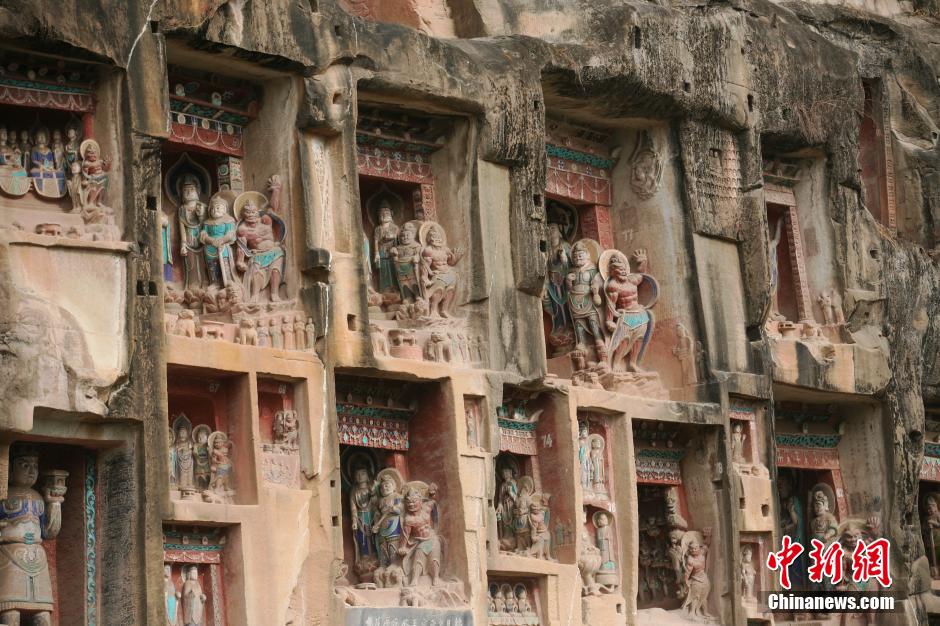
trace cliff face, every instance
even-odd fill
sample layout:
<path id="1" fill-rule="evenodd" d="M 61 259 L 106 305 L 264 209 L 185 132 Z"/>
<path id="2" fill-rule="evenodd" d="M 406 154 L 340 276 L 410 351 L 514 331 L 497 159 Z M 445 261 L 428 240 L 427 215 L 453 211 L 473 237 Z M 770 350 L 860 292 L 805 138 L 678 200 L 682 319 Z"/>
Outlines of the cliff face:
<path id="1" fill-rule="evenodd" d="M 489 605 L 504 584 L 531 594 L 543 624 L 597 624 L 692 619 L 651 583 L 652 538 L 681 528 L 648 507 L 674 486 L 689 542 L 709 542 L 704 611 L 727 624 L 771 618 L 748 596 L 775 588 L 763 561 L 785 532 L 790 495 L 777 492 L 777 477 L 786 475 L 809 525 L 817 492 L 837 518 L 840 541 L 856 521 L 891 541 L 891 574 L 905 613 L 880 616 L 878 623 L 923 623 L 934 610 L 931 570 L 935 565 L 927 499 L 940 481 L 940 346 L 940 13 L 930 2 L 564 2 L 549 0 L 172 0 L 59 2 L 0 0 L 1 79 L 18 80 L 23 57 L 94 67 L 94 111 L 31 105 L 0 93 L 5 126 L 82 122 L 113 158 L 107 192 L 119 238 L 65 236 L 77 216 L 22 223 L 48 206 L 21 200 L 0 182 L 0 339 L 1 441 L 38 440 L 41 463 L 68 445 L 71 468 L 99 468 L 89 492 L 101 503 L 96 523 L 72 521 L 60 546 L 98 535 L 99 552 L 58 547 L 56 611 L 62 611 L 66 573 L 84 568 L 86 611 L 103 623 L 165 623 L 167 584 L 183 588 L 194 536 L 223 556 L 198 571 L 216 624 L 357 624 L 384 612 L 405 619 L 424 604 L 477 623 L 500 623 Z M 257 190 L 284 261 L 273 287 L 252 284 L 249 254 L 237 271 L 242 309 L 218 299 L 195 302 L 179 253 L 180 184 L 172 177 L 185 152 L 206 172 L 226 156 L 245 179 L 225 187 L 226 169 L 207 173 L 202 193 Z M 638 289 L 655 314 L 643 343 L 645 375 L 601 368 L 603 345 L 587 346 L 561 304 L 566 326 L 552 318 L 553 254 L 588 239 L 631 256 L 629 270 L 653 277 Z M 438 503 L 447 591 L 392 593 L 363 573 L 351 510 L 356 471 L 368 456 L 370 481 L 385 467 Z M 391 197 L 396 227 L 412 220 L 423 247 L 439 222 L 458 283 L 451 295 L 460 322 L 442 322 L 383 293 L 379 204 Z M 188 498 L 177 481 L 179 414 L 191 433 L 209 404 L 216 430 L 228 434 L 235 474 L 227 503 Z M 551 559 L 530 558 L 507 548 L 499 506 L 509 457 L 551 510 Z M 202 131 L 227 115 L 245 127 L 237 151 L 180 139 L 184 102 L 208 106 L 186 81 L 223 86 Z M 355 443 L 342 406 L 369 406 L 388 396 L 381 418 L 410 410 L 404 447 Z M 599 597 L 584 574 L 595 544 L 603 551 L 598 512 L 609 512 L 615 573 Z M 602 438 L 607 477 L 602 496 L 584 481 L 582 427 Z M 667 480 L 644 474 L 666 439 L 679 451 Z M 287 411 L 298 413 L 297 448 L 287 446 L 271 423 Z M 293 346 L 257 343 L 284 314 Z M 603 262 L 603 323 L 619 316 Z M 531 449 L 507 443 L 512 428 L 532 433 Z M 236 201 L 230 207 L 244 244 L 243 220 Z M 599 329 L 600 342 L 614 347 L 616 331 Z M 758 571 L 748 584 L 744 548 Z M 532 419 L 509 425 L 516 407 Z"/>

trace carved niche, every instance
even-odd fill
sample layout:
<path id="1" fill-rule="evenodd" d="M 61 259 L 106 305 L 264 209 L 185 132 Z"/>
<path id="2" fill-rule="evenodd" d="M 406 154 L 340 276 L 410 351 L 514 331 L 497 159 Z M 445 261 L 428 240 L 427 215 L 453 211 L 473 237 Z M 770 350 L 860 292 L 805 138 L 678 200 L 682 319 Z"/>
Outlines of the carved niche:
<path id="1" fill-rule="evenodd" d="M 302 351 L 315 351 L 316 329 L 311 318 L 305 315 L 288 287 L 290 268 L 287 240 L 289 207 L 281 206 L 283 182 L 279 173 L 271 172 L 262 190 L 245 190 L 242 158 L 252 159 L 243 142 L 244 129 L 257 115 L 260 90 L 249 83 L 170 67 L 170 139 L 164 147 L 163 211 L 161 215 L 163 264 L 165 284 L 166 329 L 169 334 L 233 342 L 240 345 Z"/>
<path id="2" fill-rule="evenodd" d="M 419 449 L 413 450 L 411 430 L 419 408 L 417 398 L 429 392 L 418 385 L 369 378 L 338 375 L 336 381 L 336 408 L 339 430 L 343 507 L 344 549 L 349 578 L 336 582 L 350 605 L 373 607 L 385 606 L 408 607 L 427 606 L 446 609 L 466 607 L 462 583 L 448 575 L 446 540 L 439 527 L 448 495 L 435 482 L 409 479 L 412 473 L 426 470 Z"/>
<path id="3" fill-rule="evenodd" d="M 35 235 L 91 241 L 118 241 L 121 237 L 121 230 L 113 204 L 121 199 L 108 189 L 121 186 L 112 179 L 119 171 L 112 171 L 113 155 L 105 154 L 96 138 L 97 71 L 92 65 L 1 52 L 0 59 L 3 69 L 0 82 L 0 173 L 0 226 Z"/>
<path id="4" fill-rule="evenodd" d="M 225 529 L 204 527 L 164 526 L 164 605 L 167 624 L 196 624 L 210 626 L 225 626 L 225 585 L 223 567 L 223 553 L 226 546 Z"/>
<path id="5" fill-rule="evenodd" d="M 468 321 L 459 314 L 457 297 L 465 277 L 462 249 L 448 242 L 448 231 L 438 219 L 435 195 L 435 176 L 430 163 L 431 155 L 445 145 L 444 139 L 451 131 L 452 122 L 445 118 L 361 104 L 357 132 L 359 187 L 362 201 L 363 245 L 363 264 L 367 271 L 367 290 L 369 306 L 369 330 L 374 356 L 404 358 L 470 366 L 481 366 L 485 360 L 482 337 L 471 333 Z"/>

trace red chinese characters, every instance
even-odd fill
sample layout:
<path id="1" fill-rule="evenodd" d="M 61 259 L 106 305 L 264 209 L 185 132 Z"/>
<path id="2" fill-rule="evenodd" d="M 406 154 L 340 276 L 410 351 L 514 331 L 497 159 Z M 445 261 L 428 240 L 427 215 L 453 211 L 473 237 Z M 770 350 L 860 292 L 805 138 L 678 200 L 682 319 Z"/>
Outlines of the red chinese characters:
<path id="1" fill-rule="evenodd" d="M 770 552 L 767 557 L 767 567 L 772 570 L 780 569 L 780 584 L 783 589 L 789 590 L 791 587 L 789 568 L 804 551 L 804 547 L 799 542 L 793 542 L 789 536 L 784 536 L 782 540 L 782 546 L 780 552 Z"/>
<path id="2" fill-rule="evenodd" d="M 821 583 L 825 577 L 830 579 L 833 584 L 841 582 L 843 575 L 843 559 L 845 552 L 841 544 L 836 542 L 827 546 L 817 539 L 811 539 L 812 550 L 808 553 L 812 563 L 808 569 L 809 581 L 816 583 Z"/>
<path id="3" fill-rule="evenodd" d="M 866 582 L 874 578 L 885 588 L 890 587 L 892 582 L 890 574 L 890 544 L 887 539 L 881 538 L 867 544 L 860 538 L 852 555 L 852 581 L 857 582 Z"/>

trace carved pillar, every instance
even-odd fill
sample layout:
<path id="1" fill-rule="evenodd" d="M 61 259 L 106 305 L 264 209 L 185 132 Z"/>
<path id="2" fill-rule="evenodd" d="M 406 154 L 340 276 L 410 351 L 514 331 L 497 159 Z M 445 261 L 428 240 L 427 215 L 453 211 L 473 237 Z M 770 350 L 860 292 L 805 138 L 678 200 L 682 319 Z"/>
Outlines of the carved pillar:
<path id="1" fill-rule="evenodd" d="M 437 216 L 435 200 L 435 192 L 433 183 L 422 183 L 419 188 L 415 189 L 413 193 L 414 209 L 415 219 L 437 221 Z"/>
<path id="2" fill-rule="evenodd" d="M 217 159 L 217 173 L 220 190 L 230 190 L 239 193 L 245 191 L 243 176 L 241 159 L 236 157 L 226 156 L 222 156 Z"/>
<path id="3" fill-rule="evenodd" d="M 804 257 L 801 232 L 797 210 L 795 205 L 791 204 L 787 207 L 786 216 L 786 226 L 788 230 L 789 253 L 793 275 L 793 283 L 795 291 L 796 303 L 799 315 L 799 321 L 814 319 L 812 304 L 808 283 Z"/>
<path id="4" fill-rule="evenodd" d="M 594 239 L 598 241 L 603 249 L 610 249 L 614 247 L 610 214 L 610 206 L 596 204 L 579 207 L 579 219 L 581 232 L 583 237 Z"/>
<path id="5" fill-rule="evenodd" d="M 836 496 L 837 503 L 837 517 L 841 520 L 847 519 L 849 514 L 848 507 L 846 502 L 844 486 L 841 469 L 833 469 L 831 473 L 832 477 L 833 485 Z"/>

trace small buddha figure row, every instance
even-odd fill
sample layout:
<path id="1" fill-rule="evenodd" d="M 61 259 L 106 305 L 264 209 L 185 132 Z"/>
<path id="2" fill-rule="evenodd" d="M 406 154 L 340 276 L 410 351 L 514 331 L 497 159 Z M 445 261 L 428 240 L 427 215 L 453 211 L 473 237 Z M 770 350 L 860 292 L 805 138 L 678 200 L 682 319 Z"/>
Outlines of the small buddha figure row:
<path id="1" fill-rule="evenodd" d="M 37 128 L 34 132 L 27 129 L 17 130 L 9 130 L 4 126 L 0 126 L 0 165 L 28 170 L 31 175 L 40 177 L 48 173 L 58 173 L 59 178 L 70 172 L 70 165 L 78 160 L 81 140 L 77 125 L 69 125 L 65 130 L 65 137 L 61 129 L 54 129 L 50 132 L 46 127 Z"/>
<path id="2" fill-rule="evenodd" d="M 508 583 L 492 583 L 488 590 L 488 616 L 489 624 L 493 626 L 512 625 L 536 625 L 540 623 L 535 608 L 529 600 L 527 587 L 522 582 L 512 585 Z"/>
<path id="3" fill-rule="evenodd" d="M 316 351 L 316 326 L 310 316 L 304 323 L 302 314 L 289 312 L 282 315 L 276 315 L 270 318 L 254 319 L 241 319 L 235 333 L 234 342 L 243 345 L 289 350 Z M 165 329 L 167 333 L 190 338 L 224 339 L 224 327 L 217 323 L 200 323 L 194 311 L 190 309 L 182 309 L 174 322 L 167 321 Z"/>
<path id="4" fill-rule="evenodd" d="M 51 131 L 42 126 L 33 132 L 28 130 L 10 131 L 4 126 L 0 126 L 0 190 L 16 197 L 23 196 L 32 189 L 43 198 L 58 199 L 68 195 L 71 200 L 73 213 L 81 213 L 86 224 L 94 226 L 88 230 L 101 239 L 114 239 L 113 211 L 103 204 L 111 163 L 110 158 L 102 158 L 99 144 L 92 138 L 81 139 L 76 125 L 69 125 L 64 134 L 58 129 Z"/>

